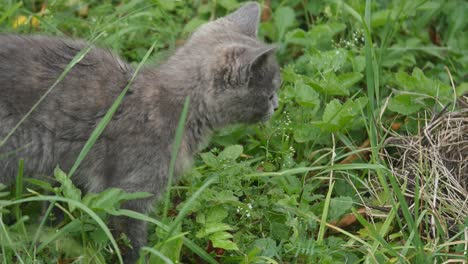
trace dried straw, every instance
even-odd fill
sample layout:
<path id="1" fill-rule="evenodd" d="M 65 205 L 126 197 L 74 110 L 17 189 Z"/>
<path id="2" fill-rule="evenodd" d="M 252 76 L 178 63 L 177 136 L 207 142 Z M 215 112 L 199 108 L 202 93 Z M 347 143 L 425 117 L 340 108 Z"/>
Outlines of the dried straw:
<path id="1" fill-rule="evenodd" d="M 419 185 L 420 208 L 428 209 L 431 213 L 431 227 L 433 238 L 436 234 L 436 221 L 442 224 L 447 234 L 460 231 L 458 228 L 468 215 L 468 109 L 461 104 L 462 109 L 455 112 L 449 112 L 443 111 L 427 123 L 418 136 L 405 136 L 395 135 L 386 140 L 385 155 L 389 162 L 391 170 L 398 178 L 409 200 L 413 201 L 415 186 Z M 396 153 L 388 154 L 396 149 Z"/>

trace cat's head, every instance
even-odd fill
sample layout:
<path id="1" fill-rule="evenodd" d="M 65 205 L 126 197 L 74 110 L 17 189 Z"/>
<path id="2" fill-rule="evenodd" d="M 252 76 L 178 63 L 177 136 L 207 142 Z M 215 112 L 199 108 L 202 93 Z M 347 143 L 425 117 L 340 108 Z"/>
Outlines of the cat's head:
<path id="1" fill-rule="evenodd" d="M 260 20 L 260 7 L 258 3 L 249 2 L 233 13 L 204 25 L 195 32 L 185 46 L 185 51 L 190 53 L 192 57 L 199 59 L 199 66 L 204 73 L 203 79 L 209 84 L 203 92 L 210 110 L 217 111 L 217 123 L 221 125 L 236 123 L 251 123 L 268 120 L 278 107 L 278 97 L 277 93 L 281 83 L 280 69 L 275 57 L 275 47 L 264 43 L 256 39 Z"/>

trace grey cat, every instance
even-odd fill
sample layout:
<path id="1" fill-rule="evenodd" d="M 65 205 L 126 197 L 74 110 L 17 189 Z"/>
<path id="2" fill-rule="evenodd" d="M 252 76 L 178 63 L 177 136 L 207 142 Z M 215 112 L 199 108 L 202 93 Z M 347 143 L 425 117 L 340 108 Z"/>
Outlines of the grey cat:
<path id="1" fill-rule="evenodd" d="M 109 187 L 121 188 L 128 192 L 146 191 L 154 194 L 153 198 L 136 200 L 124 204 L 125 208 L 145 213 L 150 210 L 155 198 L 160 195 L 166 185 L 172 142 L 186 96 L 191 96 L 190 105 L 183 138 L 177 161 L 176 173 L 180 174 L 190 163 L 193 156 L 213 130 L 234 123 L 253 123 L 269 119 L 278 105 L 277 89 L 281 86 L 279 68 L 274 55 L 274 48 L 257 40 L 260 10 L 258 3 L 247 3 L 232 14 L 206 24 L 199 28 L 175 54 L 158 67 L 147 67 L 139 73 L 116 114 L 72 178 L 73 182 L 87 192 L 98 192 Z M 78 63 L 0 149 L 0 154 L 11 153 L 0 159 L 0 182 L 8 184 L 14 180 L 20 158 L 25 159 L 25 176 L 51 175 L 57 164 L 66 172 L 70 169 L 91 132 L 132 76 L 134 69 L 108 51 L 93 47 L 83 60 Z M 55 81 L 75 55 L 88 45 L 83 41 L 41 36 L 0 35 L 0 140 L 4 138 L 24 115 Z M 115 231 L 127 233 L 134 249 L 124 256 L 126 264 L 137 260 L 139 248 L 146 243 L 146 223 L 127 218 L 119 218 L 111 224 Z"/>

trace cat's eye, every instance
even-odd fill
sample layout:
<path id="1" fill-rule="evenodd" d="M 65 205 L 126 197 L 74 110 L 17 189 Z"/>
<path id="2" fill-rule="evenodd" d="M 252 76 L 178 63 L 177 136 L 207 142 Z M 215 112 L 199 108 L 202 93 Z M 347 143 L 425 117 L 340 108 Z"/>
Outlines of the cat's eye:
<path id="1" fill-rule="evenodd" d="M 272 101 L 274 97 L 274 95 L 270 95 L 269 100 Z"/>

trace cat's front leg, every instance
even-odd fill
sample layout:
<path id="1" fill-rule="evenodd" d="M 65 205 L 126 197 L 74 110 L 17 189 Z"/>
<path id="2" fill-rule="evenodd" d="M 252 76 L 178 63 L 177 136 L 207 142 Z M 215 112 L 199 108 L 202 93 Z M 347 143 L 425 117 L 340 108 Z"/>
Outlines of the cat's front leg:
<path id="1" fill-rule="evenodd" d="M 111 222 L 110 223 L 115 237 L 119 237 L 123 233 L 130 239 L 131 248 L 126 248 L 122 250 L 123 259 L 125 264 L 133 264 L 138 260 L 139 256 L 139 251 L 142 247 L 146 245 L 147 241 L 147 222 L 138 220 L 129 217 L 121 216 L 116 216 L 111 218 Z M 129 201 L 124 204 L 122 208 L 142 213 L 146 213 L 148 208 L 152 205 L 153 199 L 145 198 L 147 199 L 141 199 Z"/>

